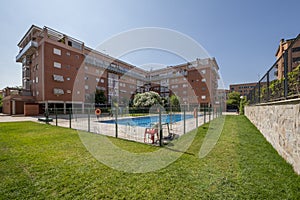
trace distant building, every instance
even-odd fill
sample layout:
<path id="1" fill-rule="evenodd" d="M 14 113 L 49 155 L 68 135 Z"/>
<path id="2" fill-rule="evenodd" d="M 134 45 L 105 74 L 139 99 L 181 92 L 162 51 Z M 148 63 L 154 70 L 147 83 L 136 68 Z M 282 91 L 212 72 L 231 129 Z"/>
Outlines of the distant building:
<path id="1" fill-rule="evenodd" d="M 22 64 L 22 88 L 5 88 L 4 111 L 9 114 L 18 114 L 27 113 L 31 115 L 41 113 L 48 108 L 60 108 L 65 111 L 74 105 L 83 109 L 88 105 L 93 104 L 95 91 L 102 90 L 107 98 L 106 104 L 110 105 L 113 101 L 117 101 L 120 105 L 125 104 L 137 93 L 149 91 L 156 91 L 163 97 L 168 98 L 173 94 L 179 96 L 182 104 L 208 106 L 215 105 L 217 100 L 216 95 L 219 77 L 218 72 L 219 68 L 215 58 L 197 59 L 193 61 L 157 70 L 147 71 L 97 51 L 85 46 L 83 42 L 47 27 L 42 28 L 32 25 L 18 44 L 19 52 L 16 57 L 16 61 Z M 26 105 L 31 105 L 27 107 L 32 111 L 26 112 Z"/>
<path id="2" fill-rule="evenodd" d="M 294 41 L 297 39 L 296 38 L 290 39 L 286 40 L 282 39 L 281 38 L 280 43 L 275 55 L 278 61 L 276 64 L 277 72 L 276 70 L 274 75 L 277 76 L 277 79 L 282 79 L 284 76 L 284 65 L 285 61 L 283 55 L 290 46 L 292 43 L 293 45 L 293 47 L 288 50 L 287 63 L 288 68 L 287 72 L 290 72 L 300 64 L 300 40 Z"/>
<path id="3" fill-rule="evenodd" d="M 228 87 L 230 87 L 230 92 L 236 91 L 234 92 L 239 92 L 241 96 L 247 96 L 251 90 L 255 87 L 257 83 L 244 83 L 240 84 L 232 84 Z"/>

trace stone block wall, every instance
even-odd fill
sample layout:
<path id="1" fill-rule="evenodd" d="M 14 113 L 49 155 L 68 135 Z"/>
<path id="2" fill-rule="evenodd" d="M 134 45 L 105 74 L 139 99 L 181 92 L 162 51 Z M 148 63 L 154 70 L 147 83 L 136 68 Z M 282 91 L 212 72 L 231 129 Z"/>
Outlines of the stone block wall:
<path id="1" fill-rule="evenodd" d="M 267 140 L 277 151 L 286 161 L 292 165 L 296 173 L 300 174 L 300 101 L 295 101 L 287 103 L 275 104 L 252 106 L 245 106 L 245 114 L 250 121 L 257 127 Z"/>

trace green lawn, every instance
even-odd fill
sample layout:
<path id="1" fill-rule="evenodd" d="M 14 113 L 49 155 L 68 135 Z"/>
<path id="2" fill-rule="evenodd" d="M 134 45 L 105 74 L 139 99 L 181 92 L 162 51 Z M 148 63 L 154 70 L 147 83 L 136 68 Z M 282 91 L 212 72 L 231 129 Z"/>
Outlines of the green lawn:
<path id="1" fill-rule="evenodd" d="M 141 174 L 134 174 L 116 171 L 102 164 L 92 157 L 81 142 L 77 132 L 78 131 L 30 122 L 0 123 L 0 199 L 202 199 L 300 199 L 300 177 L 294 173 L 291 166 L 284 161 L 251 123 L 243 116 L 226 116 L 225 125 L 221 136 L 215 148 L 203 159 L 198 159 L 198 153 L 209 124 L 199 127 L 197 135 L 191 147 L 176 161 L 167 167 L 158 171 Z M 160 148 L 137 143 L 111 138 L 114 143 L 131 151 L 137 152 L 154 151 Z"/>

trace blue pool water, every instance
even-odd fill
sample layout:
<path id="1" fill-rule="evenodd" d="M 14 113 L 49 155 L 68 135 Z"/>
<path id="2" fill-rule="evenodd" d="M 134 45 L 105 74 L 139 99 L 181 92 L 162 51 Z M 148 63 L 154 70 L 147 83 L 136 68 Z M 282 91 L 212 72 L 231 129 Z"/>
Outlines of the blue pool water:
<path id="1" fill-rule="evenodd" d="M 128 118 L 124 119 L 118 119 L 118 124 L 125 125 L 137 126 L 146 127 L 151 127 L 159 122 L 159 117 L 157 116 L 147 116 L 145 117 Z M 184 120 L 183 119 L 183 115 L 179 114 L 173 114 L 170 118 L 170 115 L 162 115 L 162 124 L 167 123 L 173 123 Z M 104 121 L 99 121 L 102 123 L 115 124 L 115 120 L 102 120 Z M 186 119 L 188 119 L 193 118 L 193 115 L 186 115 Z"/>

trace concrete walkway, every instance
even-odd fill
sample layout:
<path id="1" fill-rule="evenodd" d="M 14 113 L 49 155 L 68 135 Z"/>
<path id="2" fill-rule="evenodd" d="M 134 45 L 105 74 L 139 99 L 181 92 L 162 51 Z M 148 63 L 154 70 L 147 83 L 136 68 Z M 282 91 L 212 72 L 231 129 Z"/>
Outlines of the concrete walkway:
<path id="1" fill-rule="evenodd" d="M 12 116 L 1 113 L 0 114 L 0 122 L 11 122 L 26 121 L 33 121 L 37 122 L 38 121 L 38 117 L 30 117 L 22 115 L 18 115 Z"/>

